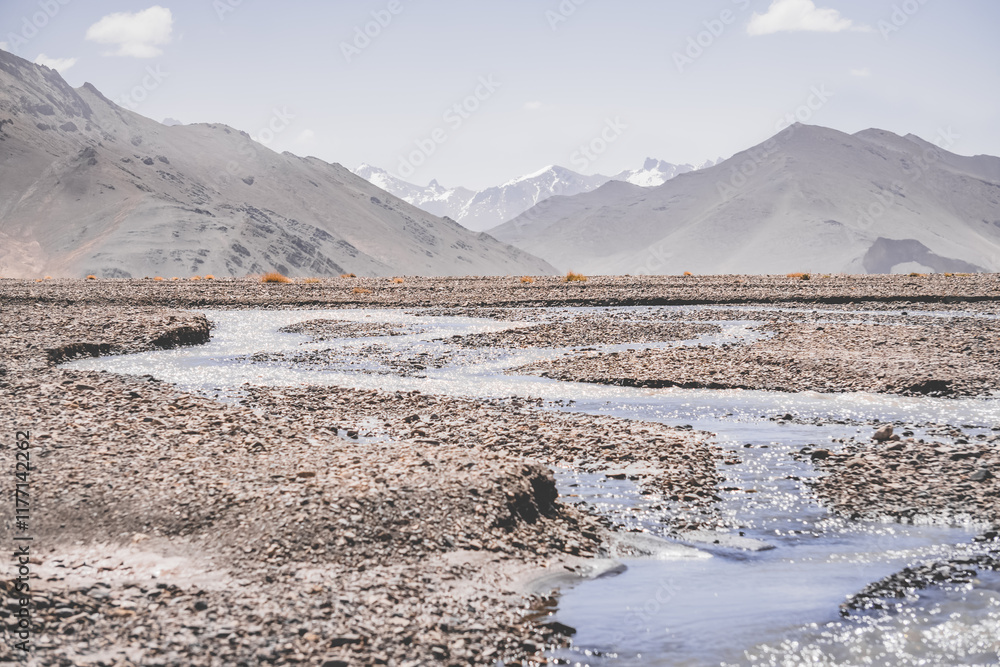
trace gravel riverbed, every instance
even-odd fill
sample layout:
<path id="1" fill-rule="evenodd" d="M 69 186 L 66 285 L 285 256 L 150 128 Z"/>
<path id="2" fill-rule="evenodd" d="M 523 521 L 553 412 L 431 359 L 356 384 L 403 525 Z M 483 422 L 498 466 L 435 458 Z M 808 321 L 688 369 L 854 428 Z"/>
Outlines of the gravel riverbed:
<path id="1" fill-rule="evenodd" d="M 238 405 L 191 394 L 150 378 L 68 370 L 57 365 L 70 359 L 201 344 L 211 336 L 210 324 L 196 308 L 399 308 L 429 314 L 492 317 L 530 323 L 496 333 L 462 337 L 461 348 L 577 347 L 563 359 L 529 368 L 559 379 L 656 387 L 674 386 L 981 396 L 997 391 L 998 320 L 971 316 L 1000 314 L 1000 279 L 996 277 L 733 277 L 595 278 L 578 285 L 545 278 L 525 285 L 514 279 L 328 279 L 315 284 L 265 285 L 252 281 L 0 281 L 0 386 L 2 447 L 11 459 L 15 431 L 30 431 L 36 467 L 32 474 L 32 562 L 37 647 L 32 658 L 37 665 L 480 664 L 541 658 L 545 648 L 566 643 L 570 628 L 535 622 L 531 610 L 551 604 L 530 586 L 539 576 L 586 570 L 595 559 L 628 552 L 605 519 L 559 502 L 550 466 L 633 479 L 642 489 L 664 495 L 675 531 L 712 526 L 720 466 L 730 462 L 707 434 L 658 424 L 558 411 L 527 398 L 488 401 L 330 387 L 249 388 Z M 966 514 L 997 523 L 998 442 L 967 433 L 941 444 L 908 440 L 848 443 L 843 453 L 808 457 L 827 474 L 814 486 L 817 497 L 844 516 Z M 720 321 L 756 323 L 761 338 L 745 342 L 607 353 L 580 347 L 677 341 L 720 333 Z M 551 313 L 553 307 L 715 304 L 695 311 L 621 319 Z M 315 321 L 293 329 L 319 340 L 399 335 L 400 327 Z M 17 530 L 7 514 L 2 527 L 8 545 Z M 929 310 L 953 311 L 948 321 L 923 313 Z M 794 309 L 788 313 L 751 309 L 775 305 Z M 0 660 L 16 660 L 7 641 Z"/>
<path id="2" fill-rule="evenodd" d="M 698 317 L 766 320 L 755 325 L 763 339 L 715 346 L 705 345 L 605 353 L 593 351 L 517 369 L 561 380 L 653 388 L 665 387 L 762 390 L 788 392 L 814 391 L 827 393 L 866 392 L 926 396 L 988 396 L 1000 390 L 1000 319 L 952 316 L 946 323 L 940 317 L 894 314 L 832 314 L 806 311 L 789 313 L 701 310 Z"/>

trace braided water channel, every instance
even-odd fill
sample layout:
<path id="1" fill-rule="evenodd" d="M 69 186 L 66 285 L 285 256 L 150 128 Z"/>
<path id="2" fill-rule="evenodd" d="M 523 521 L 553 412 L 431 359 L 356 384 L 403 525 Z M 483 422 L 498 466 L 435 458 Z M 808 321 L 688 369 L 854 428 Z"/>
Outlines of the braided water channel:
<path id="1" fill-rule="evenodd" d="M 972 556 L 988 547 L 972 540 L 983 527 L 967 521 L 925 519 L 913 524 L 847 521 L 830 514 L 811 494 L 806 481 L 818 474 L 807 460 L 791 455 L 808 446 L 837 447 L 836 440 L 867 434 L 876 422 L 905 422 L 922 438 L 921 423 L 964 425 L 967 434 L 985 433 L 1000 420 L 998 399 L 941 399 L 872 395 L 676 389 L 651 390 L 565 382 L 506 372 L 525 364 L 562 357 L 567 349 L 462 349 L 450 342 L 453 336 L 499 331 L 526 323 L 372 310 L 318 311 L 249 311 L 206 311 L 214 326 L 212 342 L 200 347 L 72 362 L 78 368 L 157 377 L 186 389 L 237 401 L 245 384 L 264 386 L 327 385 L 477 398 L 533 397 L 557 409 L 688 426 L 717 434 L 717 442 L 740 463 L 722 466 L 718 542 L 711 533 L 687 538 L 688 550 L 664 551 L 662 558 L 626 559 L 614 574 L 564 587 L 553 618 L 576 629 L 573 648 L 551 655 L 553 660 L 592 665 L 707 665 L 738 664 L 797 665 L 998 664 L 1000 653 L 1000 577 L 986 571 L 968 583 L 937 586 L 910 595 L 888 610 L 840 615 L 840 604 L 870 583 L 914 564 Z M 670 504 L 655 494 L 643 493 L 632 481 L 574 470 L 558 470 L 557 479 L 564 502 L 585 503 L 627 529 L 673 540 L 663 527 Z M 403 326 L 403 335 L 312 342 L 302 335 L 280 332 L 285 326 L 318 319 Z M 763 336 L 750 321 L 721 321 L 721 332 L 682 342 L 595 346 L 600 351 L 689 344 L 716 345 L 747 342 Z M 642 308 L 574 309 L 578 314 L 609 313 L 649 316 Z M 281 356 L 318 354 L 308 363 L 290 363 Z M 774 419 L 789 413 L 794 420 Z"/>

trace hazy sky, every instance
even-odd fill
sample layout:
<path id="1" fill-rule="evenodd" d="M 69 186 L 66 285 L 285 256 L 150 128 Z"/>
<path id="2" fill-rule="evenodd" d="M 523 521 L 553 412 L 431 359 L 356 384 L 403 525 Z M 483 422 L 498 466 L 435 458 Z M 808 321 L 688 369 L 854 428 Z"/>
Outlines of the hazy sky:
<path id="1" fill-rule="evenodd" d="M 807 122 L 853 132 L 873 126 L 934 140 L 941 128 L 959 136 L 951 149 L 961 154 L 1000 153 L 1000 4 L 994 0 L 529 0 L 391 0 L 324 2 L 244 0 L 161 0 L 159 4 L 113 0 L 1 0 L 0 47 L 59 69 L 73 87 L 90 81 L 111 98 L 152 119 L 226 123 L 267 141 L 271 148 L 315 156 L 353 168 L 366 161 L 423 184 L 435 177 L 445 185 L 490 186 L 554 163 L 591 173 L 611 174 L 639 166 L 646 156 L 683 164 L 729 155 L 767 139 L 789 113 Z"/>

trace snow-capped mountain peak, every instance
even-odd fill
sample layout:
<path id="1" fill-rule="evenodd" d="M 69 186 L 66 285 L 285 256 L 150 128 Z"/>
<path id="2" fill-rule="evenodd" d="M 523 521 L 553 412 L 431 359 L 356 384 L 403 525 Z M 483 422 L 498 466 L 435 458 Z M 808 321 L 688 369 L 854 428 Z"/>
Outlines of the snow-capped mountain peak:
<path id="1" fill-rule="evenodd" d="M 592 191 L 613 180 L 622 181 L 645 187 L 659 186 L 678 175 L 696 170 L 691 164 L 677 165 L 648 157 L 641 169 L 626 171 L 612 177 L 600 175 L 585 175 L 555 164 L 549 165 L 532 173 L 512 179 L 500 185 L 476 192 L 465 188 L 448 188 L 433 179 L 425 188 L 399 179 L 383 169 L 364 164 L 353 170 L 355 174 L 410 203 L 438 216 L 446 216 L 475 231 L 490 229 L 517 216 L 539 203 L 554 196 L 571 196 Z M 710 166 L 716 164 L 710 160 L 705 165 Z"/>
<path id="2" fill-rule="evenodd" d="M 615 176 L 613 180 L 623 181 L 644 187 L 656 187 L 681 174 L 694 171 L 695 167 L 689 164 L 677 165 L 653 158 L 647 158 L 641 169 L 624 171 Z"/>

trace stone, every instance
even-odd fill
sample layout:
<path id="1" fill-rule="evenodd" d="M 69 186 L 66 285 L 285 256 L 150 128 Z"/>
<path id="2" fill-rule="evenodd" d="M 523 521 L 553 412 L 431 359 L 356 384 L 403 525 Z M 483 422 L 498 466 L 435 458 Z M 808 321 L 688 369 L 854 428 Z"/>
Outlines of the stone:
<path id="1" fill-rule="evenodd" d="M 894 430 L 892 426 L 884 426 L 875 431 L 872 437 L 875 441 L 879 442 L 883 442 L 888 441 L 892 438 Z"/>
<path id="2" fill-rule="evenodd" d="M 983 482 L 988 480 L 992 478 L 993 476 L 990 470 L 986 468 L 981 468 L 969 476 L 969 480 L 976 482 Z"/>

